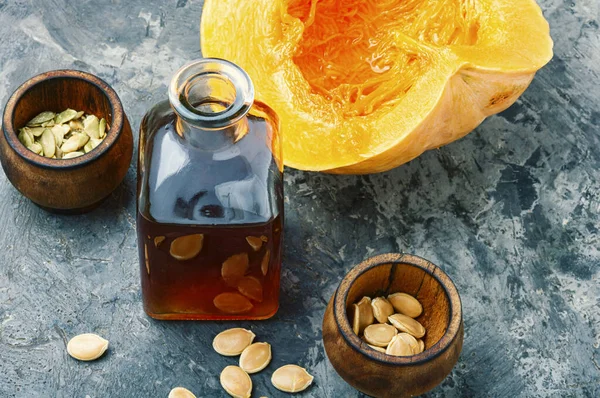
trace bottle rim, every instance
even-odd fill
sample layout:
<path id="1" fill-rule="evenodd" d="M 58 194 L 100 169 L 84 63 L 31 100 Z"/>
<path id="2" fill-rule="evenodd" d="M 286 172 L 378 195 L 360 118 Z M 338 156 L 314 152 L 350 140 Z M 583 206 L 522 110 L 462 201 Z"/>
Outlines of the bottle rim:
<path id="1" fill-rule="evenodd" d="M 168 93 L 170 103 L 175 112 L 188 123 L 206 129 L 220 129 L 234 124 L 244 117 L 253 105 L 254 99 L 254 87 L 249 75 L 239 66 L 229 61 L 218 58 L 203 58 L 191 62 L 183 66 L 174 75 L 169 86 Z M 220 83 L 222 89 L 225 90 L 228 98 L 213 98 L 213 100 L 225 103 L 222 109 L 208 111 L 199 107 L 190 99 L 191 93 L 197 87 L 208 87 L 212 83 Z"/>

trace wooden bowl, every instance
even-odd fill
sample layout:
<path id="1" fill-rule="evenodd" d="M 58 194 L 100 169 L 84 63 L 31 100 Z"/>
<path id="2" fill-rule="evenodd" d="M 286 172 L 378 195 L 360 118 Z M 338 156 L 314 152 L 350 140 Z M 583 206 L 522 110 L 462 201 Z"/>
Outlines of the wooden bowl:
<path id="1" fill-rule="evenodd" d="M 127 173 L 132 158 L 133 144 L 131 128 L 117 94 L 107 83 L 95 76 L 84 72 L 72 70 L 58 70 L 44 73 L 32 78 L 19 87 L 10 98 L 4 109 L 2 128 L 3 132 L 0 136 L 0 160 L 6 176 L 21 193 L 38 205 L 50 211 L 69 213 L 81 213 L 95 208 L 119 185 Z M 39 113 L 45 111 L 60 112 L 68 108 L 76 109 L 106 119 L 110 128 L 105 138 L 95 149 L 80 157 L 69 159 L 50 159 L 36 154 L 26 148 L 18 139 L 18 130 Z"/>
<path id="2" fill-rule="evenodd" d="M 327 355 L 334 368 L 345 381 L 362 392 L 375 397 L 408 397 L 425 393 L 441 383 L 457 362 L 463 344 L 463 327 L 461 301 L 457 289 L 450 279 L 440 268 L 428 261 L 416 256 L 405 254 L 386 254 L 371 258 L 355 267 L 347 274 L 330 300 L 323 321 L 323 340 Z M 403 357 L 390 356 L 372 349 L 353 332 L 350 319 L 352 305 L 365 296 L 373 297 L 384 296 L 397 292 L 410 293 L 423 304 L 423 314 L 416 319 L 425 327 L 427 332 L 424 339 L 426 350 L 418 355 Z"/>

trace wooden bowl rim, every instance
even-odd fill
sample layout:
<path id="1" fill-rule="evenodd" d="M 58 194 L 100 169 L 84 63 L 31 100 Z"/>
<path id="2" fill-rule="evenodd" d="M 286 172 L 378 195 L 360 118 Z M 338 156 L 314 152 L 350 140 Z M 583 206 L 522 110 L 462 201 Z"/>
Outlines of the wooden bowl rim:
<path id="1" fill-rule="evenodd" d="M 415 255 L 396 253 L 390 253 L 372 257 L 355 266 L 343 279 L 335 293 L 333 312 L 335 321 L 341 334 L 348 344 L 356 351 L 372 360 L 388 365 L 399 366 L 408 366 L 422 364 L 434 359 L 448 349 L 459 334 L 462 318 L 462 306 L 458 290 L 447 274 L 437 266 L 429 261 Z M 429 274 L 438 281 L 443 288 L 449 300 L 450 308 L 450 317 L 448 326 L 445 333 L 436 344 L 417 355 L 402 357 L 390 356 L 372 349 L 362 347 L 367 345 L 353 332 L 346 310 L 346 302 L 350 288 L 359 276 L 378 266 L 383 266 L 391 263 L 394 268 L 396 264 L 405 264 L 416 267 Z"/>
<path id="2" fill-rule="evenodd" d="M 94 75 L 87 72 L 70 69 L 61 69 L 42 73 L 31 78 L 17 88 L 8 101 L 4 109 L 2 129 L 6 140 L 10 146 L 21 158 L 30 163 L 43 168 L 64 170 L 65 169 L 72 169 L 84 166 L 96 160 L 107 153 L 112 146 L 116 143 L 122 131 L 124 122 L 124 112 L 122 104 L 116 92 L 105 81 Z M 112 118 L 110 130 L 106 132 L 106 137 L 98 146 L 91 151 L 81 156 L 70 159 L 52 159 L 41 156 L 27 149 L 19 140 L 13 121 L 16 107 L 26 92 L 38 85 L 53 79 L 64 79 L 81 80 L 98 88 L 108 99 L 111 108 Z"/>

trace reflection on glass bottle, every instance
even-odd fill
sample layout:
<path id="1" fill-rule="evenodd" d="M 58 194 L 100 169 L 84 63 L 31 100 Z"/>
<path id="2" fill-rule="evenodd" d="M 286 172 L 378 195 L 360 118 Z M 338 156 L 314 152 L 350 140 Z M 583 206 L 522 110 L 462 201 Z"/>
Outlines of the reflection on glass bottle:
<path id="1" fill-rule="evenodd" d="M 143 298 L 145 311 L 156 319 L 263 319 L 271 317 L 278 309 L 283 215 L 282 158 L 277 116 L 268 106 L 254 100 L 252 83 L 245 72 L 230 62 L 218 59 L 202 59 L 182 67 L 173 78 L 169 88 L 169 100 L 159 103 L 145 115 L 140 128 L 138 170 L 137 225 Z"/>

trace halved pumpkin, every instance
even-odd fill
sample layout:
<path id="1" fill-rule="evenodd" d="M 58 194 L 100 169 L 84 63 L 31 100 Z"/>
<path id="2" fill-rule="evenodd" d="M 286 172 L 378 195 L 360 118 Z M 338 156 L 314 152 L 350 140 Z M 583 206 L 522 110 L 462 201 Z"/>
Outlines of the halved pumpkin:
<path id="1" fill-rule="evenodd" d="M 537 70 L 552 58 L 552 45 L 548 24 L 534 0 L 206 0 L 202 14 L 201 41 L 203 55 L 231 60 L 246 70 L 254 82 L 257 98 L 269 104 L 279 114 L 283 136 L 284 163 L 294 168 L 339 173 L 369 173 L 388 170 L 414 158 L 426 150 L 442 146 L 463 136 L 480 124 L 484 118 L 507 108 L 524 92 Z"/>

